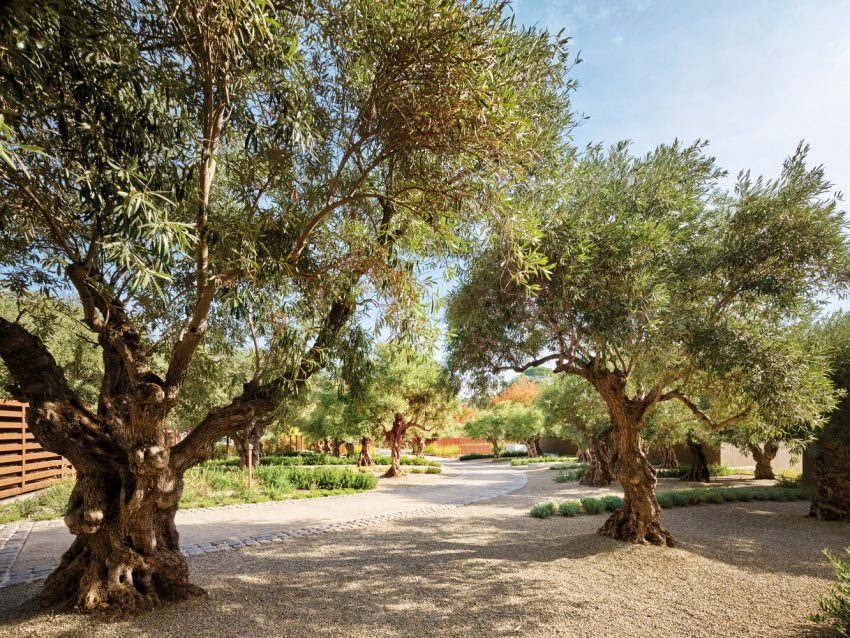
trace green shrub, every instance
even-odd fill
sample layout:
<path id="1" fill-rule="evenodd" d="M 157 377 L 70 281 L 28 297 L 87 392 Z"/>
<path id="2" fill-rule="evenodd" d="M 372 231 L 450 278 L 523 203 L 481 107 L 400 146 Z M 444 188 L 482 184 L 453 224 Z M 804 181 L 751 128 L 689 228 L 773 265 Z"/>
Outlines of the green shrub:
<path id="1" fill-rule="evenodd" d="M 820 624 L 830 625 L 838 636 L 850 637 L 850 563 L 842 560 L 828 549 L 822 550 L 834 568 L 835 578 L 831 592 L 827 595 L 819 596 L 818 601 L 822 613 L 811 615 L 806 618 Z M 846 547 L 846 551 L 850 556 L 850 547 Z"/>
<path id="2" fill-rule="evenodd" d="M 676 504 L 673 498 L 673 492 L 661 492 L 656 495 L 656 499 L 659 505 L 663 509 L 669 509 L 677 505 Z"/>
<path id="3" fill-rule="evenodd" d="M 790 468 L 781 470 L 777 479 L 777 485 L 786 488 L 797 488 L 802 486 L 802 472 L 797 469 Z"/>
<path id="4" fill-rule="evenodd" d="M 577 515 L 580 511 L 581 505 L 580 501 L 573 499 L 574 500 L 563 501 L 559 506 L 559 511 L 561 515 L 568 517 L 573 517 Z"/>
<path id="5" fill-rule="evenodd" d="M 554 514 L 558 511 L 558 504 L 553 501 L 544 502 L 538 503 L 532 507 L 530 514 L 534 517 L 539 518 L 547 518 Z"/>
<path id="6" fill-rule="evenodd" d="M 582 464 L 573 462 L 560 462 L 558 463 L 554 463 L 548 468 L 551 470 L 570 470 L 575 469 L 581 467 L 586 467 L 586 464 Z"/>
<path id="7" fill-rule="evenodd" d="M 625 503 L 624 498 L 616 495 L 603 496 L 602 500 L 605 510 L 611 512 L 624 507 Z"/>
<path id="8" fill-rule="evenodd" d="M 468 453 L 470 454 L 463 454 L 458 457 L 460 461 L 483 459 L 494 458 L 492 454 Z"/>
<path id="9" fill-rule="evenodd" d="M 671 495 L 670 499 L 673 505 L 678 507 L 682 507 L 688 505 L 688 499 L 686 494 L 679 490 L 675 490 L 667 493 Z"/>
<path id="10" fill-rule="evenodd" d="M 540 457 L 515 459 L 511 461 L 511 466 L 525 466 L 530 464 L 547 463 L 562 463 L 575 462 L 577 457 L 563 456 L 542 456 Z"/>
<path id="11" fill-rule="evenodd" d="M 605 510 L 605 504 L 602 499 L 599 499 L 591 497 L 586 497 L 581 499 L 582 510 L 589 514 L 593 515 L 601 513 Z"/>
<path id="12" fill-rule="evenodd" d="M 527 452 L 521 451 L 513 451 L 509 452 L 504 450 L 500 450 L 500 458 L 523 458 L 527 457 Z"/>
<path id="13" fill-rule="evenodd" d="M 586 466 L 581 466 L 572 471 L 566 472 L 562 472 L 552 477 L 552 480 L 557 483 L 575 482 L 581 479 L 586 472 Z"/>

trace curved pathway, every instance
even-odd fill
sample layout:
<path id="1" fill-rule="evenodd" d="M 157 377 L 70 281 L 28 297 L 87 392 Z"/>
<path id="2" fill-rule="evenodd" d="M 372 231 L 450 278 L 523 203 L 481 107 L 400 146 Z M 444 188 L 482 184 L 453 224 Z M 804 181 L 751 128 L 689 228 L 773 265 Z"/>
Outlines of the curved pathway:
<path id="1" fill-rule="evenodd" d="M 301 499 L 178 511 L 176 520 L 183 552 L 189 556 L 287 540 L 293 538 L 363 527 L 388 520 L 416 516 L 482 501 L 509 493 L 523 487 L 528 479 L 524 473 L 502 464 L 443 461 L 445 466 L 460 468 L 463 472 L 439 483 L 321 498 Z M 0 525 L 0 587 L 43 579 L 58 565 L 61 555 L 70 545 L 72 537 L 61 520 L 37 522 L 25 521 Z"/>

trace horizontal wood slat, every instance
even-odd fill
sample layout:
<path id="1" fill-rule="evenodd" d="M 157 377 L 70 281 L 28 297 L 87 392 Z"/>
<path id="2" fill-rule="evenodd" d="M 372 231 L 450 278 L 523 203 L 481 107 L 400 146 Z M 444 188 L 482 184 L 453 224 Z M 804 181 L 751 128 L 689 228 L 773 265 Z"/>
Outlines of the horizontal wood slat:
<path id="1" fill-rule="evenodd" d="M 67 460 L 56 454 L 43 449 L 26 427 L 26 414 L 27 404 L 0 401 L 0 499 L 38 490 L 75 475 L 74 469 Z"/>

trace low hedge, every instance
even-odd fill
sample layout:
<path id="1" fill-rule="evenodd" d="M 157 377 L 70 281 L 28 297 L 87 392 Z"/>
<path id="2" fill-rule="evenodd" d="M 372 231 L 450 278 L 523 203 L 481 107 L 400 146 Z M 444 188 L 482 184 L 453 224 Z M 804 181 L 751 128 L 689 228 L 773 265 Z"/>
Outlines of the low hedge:
<path id="1" fill-rule="evenodd" d="M 300 490 L 326 489 L 344 489 L 367 490 L 377 486 L 377 478 L 374 474 L 355 472 L 346 469 L 294 467 L 290 469 L 282 470 L 275 467 L 257 467 L 256 476 L 265 483 L 273 485 L 277 483 L 287 483 Z"/>
<path id="2" fill-rule="evenodd" d="M 526 466 L 530 464 L 543 463 L 574 462 L 578 459 L 572 456 L 541 456 L 543 457 L 527 458 L 515 459 L 511 461 L 511 466 Z"/>
<path id="3" fill-rule="evenodd" d="M 662 509 L 701 504 L 717 504 L 726 502 L 767 501 L 783 502 L 809 499 L 812 495 L 812 489 L 779 487 L 729 487 L 727 488 L 702 488 L 678 490 L 657 493 L 656 497 Z M 573 499 L 563 502 L 559 505 L 553 501 L 538 503 L 531 509 L 531 515 L 538 518 L 547 518 L 557 512 L 569 517 L 582 513 L 590 515 L 616 511 L 624 506 L 624 499 L 618 495 L 607 495 L 600 498 L 587 497 L 580 500 Z"/>
<path id="4" fill-rule="evenodd" d="M 587 465 L 583 464 L 581 465 L 577 465 L 572 471 L 561 472 L 555 476 L 552 477 L 552 480 L 557 483 L 562 483 L 578 481 L 583 477 L 587 470 Z"/>

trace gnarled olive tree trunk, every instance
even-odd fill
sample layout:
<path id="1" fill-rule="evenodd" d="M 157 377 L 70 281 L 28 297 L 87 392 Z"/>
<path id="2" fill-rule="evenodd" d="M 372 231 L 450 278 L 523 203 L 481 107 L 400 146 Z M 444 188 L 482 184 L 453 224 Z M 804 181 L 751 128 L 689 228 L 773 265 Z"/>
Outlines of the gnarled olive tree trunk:
<path id="1" fill-rule="evenodd" d="M 495 459 L 500 457 L 499 438 L 491 438 L 487 440 L 490 442 L 492 449 L 492 453 Z"/>
<path id="2" fill-rule="evenodd" d="M 360 442 L 361 448 L 357 465 L 360 467 L 373 466 L 373 461 L 370 449 L 372 442 L 371 438 L 365 436 L 362 437 Z"/>
<path id="3" fill-rule="evenodd" d="M 533 437 L 528 440 L 525 443 L 527 450 L 527 454 L 528 458 L 535 458 L 539 456 L 538 450 L 535 444 L 534 437 Z"/>
<path id="4" fill-rule="evenodd" d="M 400 462 L 401 449 L 411 423 L 407 422 L 402 415 L 397 414 L 394 419 L 392 427 L 384 433 L 386 442 L 390 450 L 391 458 L 391 466 L 383 476 L 385 478 L 391 478 L 398 477 L 403 475 Z"/>
<path id="5" fill-rule="evenodd" d="M 761 449 L 758 445 L 752 444 L 748 446 L 756 464 L 754 475 L 754 479 L 775 479 L 775 475 L 771 463 L 778 453 L 778 445 L 772 442 L 766 442 Z"/>
<path id="6" fill-rule="evenodd" d="M 203 590 L 189 583 L 188 564 L 179 547 L 179 539 L 174 520 L 183 487 L 182 476 L 170 467 L 168 449 L 157 443 L 134 448 L 127 461 L 111 471 L 81 472 L 69 500 L 65 523 L 76 538 L 44 585 L 40 600 L 43 606 L 61 605 L 111 617 L 126 616 L 155 607 L 165 601 L 175 601 L 202 594 Z"/>
<path id="7" fill-rule="evenodd" d="M 679 462 L 675 451 L 675 447 L 671 445 L 665 445 L 660 447 L 661 463 L 660 467 L 663 469 L 674 469 L 679 467 Z"/>
<path id="8" fill-rule="evenodd" d="M 602 373 L 590 379 L 605 400 L 612 426 L 612 434 L 617 450 L 615 469 L 616 476 L 624 491 L 624 507 L 615 511 L 598 530 L 599 534 L 630 542 L 672 546 L 676 544 L 671 535 L 662 527 L 660 518 L 661 510 L 655 495 L 657 481 L 655 471 L 647 458 L 641 435 L 645 417 L 650 406 L 647 402 L 629 399 L 626 394 L 626 378 L 615 373 Z"/>
<path id="9" fill-rule="evenodd" d="M 425 458 L 424 450 L 426 443 L 425 439 L 420 434 L 416 433 L 411 437 L 412 452 L 413 451 L 416 458 Z"/>
<path id="10" fill-rule="evenodd" d="M 577 461 L 580 463 L 590 463 L 591 457 L 590 451 L 586 448 L 579 447 L 577 451 Z"/>
<path id="11" fill-rule="evenodd" d="M 248 457 L 250 452 L 252 459 L 252 466 L 257 467 L 262 454 L 261 445 L 261 437 L 263 433 L 259 428 L 253 426 L 244 431 L 236 432 L 232 435 L 234 445 L 240 460 L 240 467 L 245 469 L 248 465 Z"/>
<path id="12" fill-rule="evenodd" d="M 702 443 L 693 438 L 689 434 L 686 440 L 692 457 L 692 461 L 688 470 L 681 478 L 682 481 L 691 482 L 710 482 L 710 474 L 706 455 Z"/>
<path id="13" fill-rule="evenodd" d="M 614 469 L 606 441 L 610 435 L 610 429 L 598 434 L 588 436 L 588 453 L 589 459 L 588 466 L 584 474 L 579 481 L 580 484 L 588 486 L 604 487 L 610 485 L 614 479 Z"/>
<path id="14" fill-rule="evenodd" d="M 850 445 L 847 441 L 832 440 L 819 443 L 814 462 L 814 477 L 816 484 L 816 492 L 809 515 L 827 521 L 850 521 Z"/>

